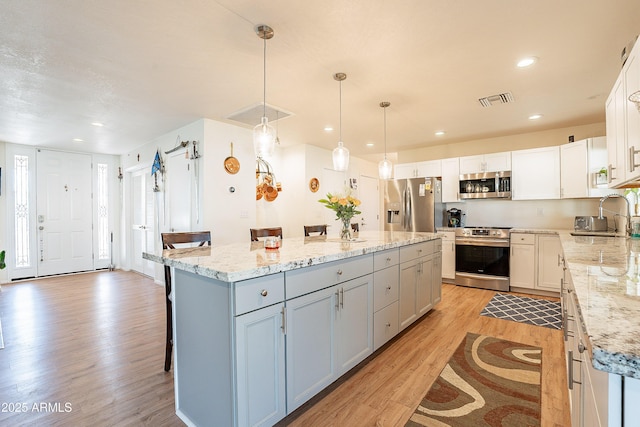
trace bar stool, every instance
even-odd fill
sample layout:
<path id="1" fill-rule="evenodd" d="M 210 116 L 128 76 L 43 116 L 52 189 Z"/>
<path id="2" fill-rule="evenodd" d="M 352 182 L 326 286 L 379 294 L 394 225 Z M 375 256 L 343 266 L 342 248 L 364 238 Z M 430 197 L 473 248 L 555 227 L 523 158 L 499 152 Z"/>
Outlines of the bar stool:
<path id="1" fill-rule="evenodd" d="M 309 232 L 310 233 L 319 233 L 319 235 L 327 235 L 327 226 L 328 225 L 325 224 L 321 225 L 317 225 L 303 226 L 304 228 L 304 235 L 306 236 L 310 236 Z"/>
<path id="2" fill-rule="evenodd" d="M 175 245 L 192 244 L 184 247 L 193 246 L 193 243 L 200 243 L 196 246 L 202 246 L 206 245 L 211 246 L 211 235 L 210 231 L 201 231 L 199 232 L 187 232 L 161 233 L 163 249 L 176 249 Z M 171 270 L 169 266 L 165 265 L 164 267 L 167 321 L 166 332 L 166 338 L 165 359 L 164 370 L 169 371 L 171 366 L 173 342 L 172 315 L 172 302 L 170 296 L 172 288 L 171 274 Z"/>
<path id="3" fill-rule="evenodd" d="M 282 238 L 282 227 L 274 227 L 272 228 L 250 229 L 251 241 L 258 241 L 260 236 L 261 237 L 274 236 L 278 236 Z"/>

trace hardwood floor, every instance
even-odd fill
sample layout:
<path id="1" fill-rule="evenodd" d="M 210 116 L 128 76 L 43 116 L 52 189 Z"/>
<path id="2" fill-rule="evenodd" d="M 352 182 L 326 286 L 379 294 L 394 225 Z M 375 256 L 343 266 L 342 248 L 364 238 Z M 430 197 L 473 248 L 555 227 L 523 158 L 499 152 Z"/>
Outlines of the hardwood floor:
<path id="1" fill-rule="evenodd" d="M 168 426 L 184 426 L 175 414 L 173 390 L 173 371 L 164 372 L 165 322 L 164 289 L 149 279 L 134 273 L 115 271 L 62 276 L 3 285 L 0 295 L 0 314 L 4 333 L 5 347 L 0 353 L 0 425 L 94 426 L 133 425 Z"/>
<path id="2" fill-rule="evenodd" d="M 0 425 L 90 425 L 94 426 L 129 425 L 180 426 L 184 425 L 175 415 L 173 391 L 173 370 L 164 373 L 164 289 L 147 278 L 128 272 L 104 272 L 57 277 L 3 285 L 0 295 L 0 317 L 4 332 L 5 348 L 0 353 Z M 350 375 L 282 421 L 281 425 L 302 426 L 403 426 L 466 332 L 474 332 L 543 347 L 542 426 L 570 426 L 562 336 L 560 331 L 480 316 L 478 314 L 496 292 L 447 285 L 443 285 L 443 301 L 431 312 Z"/>

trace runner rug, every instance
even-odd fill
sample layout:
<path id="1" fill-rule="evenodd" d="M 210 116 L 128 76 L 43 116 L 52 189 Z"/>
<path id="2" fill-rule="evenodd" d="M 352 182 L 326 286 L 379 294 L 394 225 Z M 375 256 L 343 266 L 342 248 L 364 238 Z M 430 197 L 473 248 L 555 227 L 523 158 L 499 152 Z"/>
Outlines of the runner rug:
<path id="1" fill-rule="evenodd" d="M 538 298 L 531 298 L 508 294 L 501 294 L 497 293 L 489 302 L 479 315 L 519 322 L 556 329 L 561 329 L 562 322 L 561 309 L 561 303 Z"/>
<path id="2" fill-rule="evenodd" d="M 458 426 L 462 427 L 493 426 L 513 427 L 540 426 L 541 396 L 541 348 L 476 334 L 468 333 L 425 396 L 406 425 L 411 427 L 418 426 Z"/>

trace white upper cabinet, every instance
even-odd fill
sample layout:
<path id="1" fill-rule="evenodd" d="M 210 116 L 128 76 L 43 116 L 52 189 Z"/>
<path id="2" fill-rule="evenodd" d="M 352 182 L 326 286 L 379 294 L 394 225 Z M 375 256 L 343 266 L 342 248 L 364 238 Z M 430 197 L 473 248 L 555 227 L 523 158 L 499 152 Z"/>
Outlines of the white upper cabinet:
<path id="1" fill-rule="evenodd" d="M 532 149 L 512 151 L 512 200 L 525 200 L 560 199 L 560 148 L 557 146 Z"/>
<path id="2" fill-rule="evenodd" d="M 495 153 L 480 155 L 460 157 L 459 160 L 460 174 L 479 173 L 483 172 L 506 171 L 511 170 L 511 152 L 498 152 L 500 153 Z"/>
<path id="3" fill-rule="evenodd" d="M 417 177 L 438 177 L 442 176 L 442 171 L 441 160 L 439 159 L 437 160 L 425 161 L 416 163 L 416 169 Z"/>
<path id="4" fill-rule="evenodd" d="M 415 163 L 405 163 L 403 164 L 396 164 L 394 167 L 394 179 L 403 179 L 412 178 L 416 177 L 416 168 Z"/>
<path id="5" fill-rule="evenodd" d="M 612 192 L 607 185 L 607 174 L 600 174 L 599 171 L 607 169 L 607 139 L 603 137 L 595 137 L 560 146 L 561 166 L 561 198 L 570 198 L 601 197 Z"/>
<path id="6" fill-rule="evenodd" d="M 624 109 L 625 105 L 624 92 L 624 86 L 621 76 L 616 82 L 606 102 L 605 108 L 606 114 L 606 125 L 608 161 L 608 171 L 607 175 L 610 187 L 614 187 L 619 185 L 626 181 L 626 143 L 623 138 L 624 132 Z"/>
<path id="7" fill-rule="evenodd" d="M 459 194 L 459 178 L 460 174 L 459 165 L 459 158 L 442 159 L 442 201 L 443 203 L 460 201 Z"/>
<path id="8" fill-rule="evenodd" d="M 640 112 L 635 104 L 628 99 L 630 95 L 640 90 L 640 43 L 636 42 L 625 63 L 619 75 L 605 104 L 606 112 L 606 125 L 609 167 L 610 187 L 618 187 L 630 181 L 634 181 L 640 179 Z"/>
<path id="9" fill-rule="evenodd" d="M 441 159 L 436 160 L 398 164 L 394 166 L 394 179 L 400 179 L 423 177 L 440 177 L 442 174 Z"/>

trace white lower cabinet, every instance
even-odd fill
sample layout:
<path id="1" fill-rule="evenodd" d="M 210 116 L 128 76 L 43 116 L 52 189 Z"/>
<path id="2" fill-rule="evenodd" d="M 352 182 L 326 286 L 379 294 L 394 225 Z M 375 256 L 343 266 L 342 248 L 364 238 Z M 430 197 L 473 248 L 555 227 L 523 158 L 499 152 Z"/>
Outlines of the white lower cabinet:
<path id="1" fill-rule="evenodd" d="M 432 274 L 432 278 L 431 289 L 432 293 L 431 302 L 433 307 L 441 301 L 442 295 L 442 257 L 441 250 L 436 250 L 433 255 Z"/>
<path id="2" fill-rule="evenodd" d="M 562 248 L 560 240 L 557 235 L 537 235 L 537 247 L 538 255 L 537 260 L 538 264 L 537 275 L 537 289 L 546 290 L 556 292 L 560 292 L 560 283 L 563 276 L 562 257 Z"/>
<path id="3" fill-rule="evenodd" d="M 399 325 L 400 331 L 404 329 L 433 307 L 432 294 L 433 272 L 433 259 L 434 241 L 423 243 L 400 248 L 400 281 L 399 304 Z"/>
<path id="4" fill-rule="evenodd" d="M 510 287 L 515 287 L 529 289 L 534 289 L 536 281 L 536 257 L 535 234 L 521 233 L 511 233 L 510 240 Z"/>
<path id="5" fill-rule="evenodd" d="M 374 254 L 374 350 L 378 349 L 396 335 L 399 329 L 398 322 L 399 268 L 399 249 L 393 249 Z"/>
<path id="6" fill-rule="evenodd" d="M 447 282 L 453 283 L 455 276 L 455 231 L 447 231 L 439 233 L 443 235 L 442 244 L 442 279 Z"/>
<path id="7" fill-rule="evenodd" d="M 286 415 L 285 374 L 285 349 L 283 325 L 282 321 L 283 317 L 284 302 L 235 317 L 236 341 L 237 403 L 238 426 L 271 426 Z"/>
<path id="8" fill-rule="evenodd" d="M 373 274 L 355 279 L 290 300 L 286 301 L 286 323 L 287 345 L 286 349 L 287 393 L 287 409 L 290 413 L 373 352 Z"/>
<path id="9" fill-rule="evenodd" d="M 510 287 L 541 291 L 560 292 L 560 284 L 563 276 L 562 259 L 562 249 L 559 236 L 552 234 L 514 233 L 510 234 Z"/>
<path id="10" fill-rule="evenodd" d="M 621 427 L 638 425 L 640 417 L 640 380 L 602 371 L 594 368 L 588 345 L 589 338 L 585 330 L 579 306 L 570 276 L 565 280 L 565 289 L 561 295 L 563 304 L 563 322 L 565 342 L 565 351 L 567 366 L 567 375 L 572 427 Z"/>

